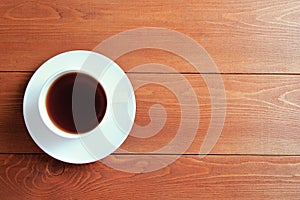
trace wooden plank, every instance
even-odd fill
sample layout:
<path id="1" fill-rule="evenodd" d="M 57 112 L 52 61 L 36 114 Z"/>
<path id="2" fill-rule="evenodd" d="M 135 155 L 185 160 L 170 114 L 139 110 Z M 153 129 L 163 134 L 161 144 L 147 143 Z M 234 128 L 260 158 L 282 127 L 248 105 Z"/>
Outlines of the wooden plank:
<path id="1" fill-rule="evenodd" d="M 193 38 L 206 49 L 219 67 L 221 73 L 299 73 L 300 57 L 299 10 L 300 2 L 287 0 L 259 0 L 233 1 L 229 0 L 221 1 L 214 0 L 200 1 L 158 1 L 143 0 L 138 2 L 127 1 L 93 1 L 89 0 L 79 1 L 70 0 L 57 2 L 47 0 L 42 2 L 38 1 L 25 2 L 20 0 L 13 1 L 3 0 L 0 4 L 0 42 L 1 46 L 0 51 L 1 62 L 0 69 L 4 71 L 34 71 L 47 59 L 61 52 L 76 49 L 92 49 L 102 41 L 113 35 L 126 30 L 141 27 L 163 27 L 181 32 Z M 130 66 L 137 62 L 151 60 L 165 62 L 183 72 L 197 72 L 192 68 L 188 68 L 185 62 L 176 62 L 179 58 L 175 59 L 165 53 L 145 50 L 128 57 L 127 62 L 120 62 L 122 67 L 126 71 L 130 70 Z"/>
<path id="2" fill-rule="evenodd" d="M 126 173 L 115 170 L 106 166 L 100 162 L 84 165 L 73 165 L 60 162 L 53 159 L 45 155 L 2 155 L 0 157 L 0 180 L 1 184 L 0 191 L 0 195 L 1 199 L 62 199 L 69 198 L 80 199 L 84 198 L 91 199 L 100 197 L 104 199 L 143 199 L 147 198 L 156 199 L 185 199 L 190 198 L 197 199 L 201 198 L 210 199 L 298 199 L 300 195 L 300 178 L 299 174 L 300 166 L 300 157 L 282 157 L 278 156 L 274 157 L 222 156 L 209 156 L 199 160 L 196 156 L 183 156 L 174 163 L 160 170 L 148 173 L 136 174 Z"/>
<path id="3" fill-rule="evenodd" d="M 216 145 L 211 153 L 216 154 L 269 154 L 300 155 L 299 145 L 300 141 L 300 123 L 299 119 L 300 113 L 299 101 L 300 89 L 299 75 L 222 75 L 226 91 L 227 105 L 219 105 L 222 107 L 227 106 L 226 119 L 222 133 Z M 23 153 L 42 152 L 31 139 L 25 128 L 22 115 L 22 100 L 25 87 L 32 73 L 1 72 L 0 77 L 0 153 Z M 150 119 L 148 114 L 150 106 L 159 103 L 167 110 L 167 122 L 160 131 L 152 137 L 143 139 L 130 136 L 121 147 L 131 152 L 152 152 L 167 145 L 176 134 L 180 123 L 181 112 L 176 96 L 164 87 L 157 84 L 150 84 L 136 90 L 137 108 L 136 123 L 141 126 L 149 125 Z M 197 134 L 191 146 L 185 153 L 198 154 L 211 120 L 211 99 L 203 76 L 192 74 L 184 75 L 194 88 L 199 104 L 199 110 L 201 117 Z M 179 74 L 128 74 L 135 86 L 142 81 L 161 80 L 163 85 L 174 84 L 178 87 L 182 86 L 183 82 L 177 82 Z M 185 124 L 187 135 L 191 129 L 190 123 L 194 122 L 194 116 L 189 116 L 189 123 Z M 192 89 L 188 88 L 185 93 L 187 99 L 191 98 Z M 204 77 L 215 80 L 216 76 L 211 74 Z M 161 114 L 154 117 L 159 121 L 164 120 Z M 168 150 L 163 152 L 177 154 L 182 152 Z"/>
<path id="4" fill-rule="evenodd" d="M 16 152 L 40 151 L 32 140 L 27 132 L 23 118 L 22 105 L 23 100 L 23 96 L 25 92 L 25 88 L 30 77 L 30 73 L 1 73 L 0 78 L 0 102 L 1 100 L 0 107 L 0 130 L 1 135 L 0 140 L 1 145 L 4 145 L 1 152 L 14 152 L 13 149 L 18 149 Z"/>

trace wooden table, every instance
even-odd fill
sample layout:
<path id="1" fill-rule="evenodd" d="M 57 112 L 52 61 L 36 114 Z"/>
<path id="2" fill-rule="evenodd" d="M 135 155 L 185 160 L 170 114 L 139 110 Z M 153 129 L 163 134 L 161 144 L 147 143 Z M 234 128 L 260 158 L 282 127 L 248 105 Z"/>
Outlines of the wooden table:
<path id="1" fill-rule="evenodd" d="M 110 199 L 188 199 L 300 199 L 300 21 L 300 2 L 288 0 L 247 0 L 243 1 L 231 0 L 219 1 L 215 0 L 203 1 L 156 1 L 144 0 L 136 2 L 128 1 L 76 1 L 72 0 L 60 1 L 14 1 L 2 0 L 0 4 L 0 56 L 1 60 L 0 85 L 0 199 L 93 199 L 97 198 Z M 146 49 L 134 51 L 118 58 L 116 62 L 127 72 L 137 65 L 153 62 L 171 66 L 182 74 L 162 73 L 156 71 L 145 73 L 127 73 L 131 79 L 142 80 L 149 78 L 159 78 L 169 83 L 181 74 L 189 81 L 197 95 L 201 117 L 197 134 L 191 146 L 177 161 L 162 169 L 147 173 L 127 173 L 108 167 L 101 162 L 83 165 L 67 164 L 56 160 L 43 153 L 31 139 L 25 127 L 22 114 L 22 102 L 25 88 L 34 71 L 45 61 L 56 54 L 69 50 L 80 49 L 92 50 L 98 43 L 120 32 L 138 27 L 162 27 L 178 31 L 192 38 L 204 47 L 217 64 L 220 73 L 198 72 L 186 61 L 171 53 L 155 49 Z M 126 150 L 140 154 L 119 155 L 124 157 L 135 155 L 137 163 L 141 153 L 146 154 L 166 145 L 175 136 L 180 120 L 180 111 L 178 102 L 172 93 L 162 86 L 151 84 L 136 90 L 137 106 L 136 123 L 143 126 L 151 122 L 147 112 L 152 104 L 160 103 L 167 109 L 167 122 L 164 128 L 155 136 L 145 139 L 129 137 L 122 146 Z M 226 119 L 221 136 L 209 155 L 200 159 L 198 153 L 211 120 L 211 98 L 202 76 L 204 74 L 212 78 L 221 75 L 225 87 L 227 108 Z M 175 156 L 173 151 L 154 156 Z"/>

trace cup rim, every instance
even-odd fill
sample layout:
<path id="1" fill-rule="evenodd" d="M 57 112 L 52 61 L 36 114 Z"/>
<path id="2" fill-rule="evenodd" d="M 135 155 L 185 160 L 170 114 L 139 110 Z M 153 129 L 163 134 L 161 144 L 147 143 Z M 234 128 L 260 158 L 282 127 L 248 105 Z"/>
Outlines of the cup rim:
<path id="1" fill-rule="evenodd" d="M 84 137 L 91 134 L 92 132 L 100 126 L 101 122 L 96 126 L 92 129 L 86 132 L 82 133 L 72 133 L 65 131 L 57 126 L 52 120 L 49 116 L 47 109 L 46 102 L 48 92 L 53 83 L 59 78 L 64 75 L 67 74 L 76 72 L 77 73 L 81 73 L 89 76 L 96 80 L 102 87 L 105 93 L 105 89 L 97 78 L 96 78 L 91 74 L 85 71 L 83 71 L 79 69 L 64 69 L 66 70 L 61 70 L 49 77 L 45 82 L 42 87 L 41 91 L 39 95 L 38 104 L 39 113 L 41 118 L 43 122 L 46 126 L 52 132 L 61 137 L 69 139 L 75 139 L 79 138 Z M 103 118 L 102 121 L 106 115 L 106 113 Z"/>

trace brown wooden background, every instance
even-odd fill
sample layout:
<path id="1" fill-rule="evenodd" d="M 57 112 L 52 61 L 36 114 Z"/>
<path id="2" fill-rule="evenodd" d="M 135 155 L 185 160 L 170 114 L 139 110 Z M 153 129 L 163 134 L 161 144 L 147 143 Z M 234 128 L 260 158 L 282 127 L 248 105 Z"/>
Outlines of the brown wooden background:
<path id="1" fill-rule="evenodd" d="M 153 199 L 188 199 L 300 199 L 300 40 L 300 2 L 288 0 L 253 0 L 161 1 L 145 0 L 133 2 L 128 0 L 122 1 L 90 1 L 86 0 L 44 1 L 15 1 L 1 0 L 0 5 L 0 136 L 0 199 L 80 199 L 84 198 Z M 113 35 L 126 30 L 145 26 L 169 28 L 183 33 L 193 38 L 207 50 L 218 66 L 225 85 L 227 100 L 227 115 L 222 135 L 209 156 L 199 159 L 197 155 L 210 121 L 211 112 L 210 97 L 206 86 L 201 76 L 186 62 L 175 55 L 165 52 L 151 49 L 135 51 L 121 57 L 116 62 L 126 71 L 137 65 L 150 62 L 162 63 L 173 67 L 187 78 L 198 96 L 201 119 L 196 138 L 185 154 L 175 162 L 167 167 L 151 173 L 137 174 L 124 173 L 107 167 L 100 162 L 84 165 L 73 165 L 60 162 L 44 154 L 31 139 L 24 125 L 22 114 L 22 103 L 25 87 L 34 71 L 46 60 L 59 53 L 70 50 L 79 49 L 91 50 L 100 42 Z M 163 146 L 173 138 L 177 130 L 180 117 L 178 102 L 169 91 L 156 85 L 148 85 L 136 91 L 137 105 L 136 123 L 143 125 L 149 124 L 148 109 L 153 103 L 160 103 L 166 107 L 168 115 L 167 124 L 159 134 L 149 139 L 128 138 L 122 147 L 130 151 L 148 152 Z M 139 79 L 158 77 L 165 81 L 172 81 L 177 74 L 164 74 L 154 71 L 148 74 L 140 73 L 128 74 L 130 78 Z M 213 78 L 217 74 L 208 74 Z M 164 152 L 171 155 L 175 152 Z"/>

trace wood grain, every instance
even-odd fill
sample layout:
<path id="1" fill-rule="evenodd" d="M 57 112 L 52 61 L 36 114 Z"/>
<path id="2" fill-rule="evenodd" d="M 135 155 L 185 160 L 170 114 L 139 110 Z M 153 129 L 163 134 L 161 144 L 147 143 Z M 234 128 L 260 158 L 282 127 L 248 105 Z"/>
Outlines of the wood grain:
<path id="1" fill-rule="evenodd" d="M 222 133 L 216 145 L 211 153 L 216 154 L 251 154 L 300 155 L 299 145 L 300 141 L 300 123 L 299 119 L 300 113 L 299 101 L 300 89 L 299 75 L 222 75 L 226 91 L 227 105 L 219 105 L 222 107 L 227 106 L 226 119 Z M 196 137 L 190 147 L 185 153 L 197 154 L 205 136 L 211 119 L 211 99 L 204 78 L 215 80 L 216 75 L 212 74 L 201 75 L 191 74 L 128 74 L 134 85 L 142 81 L 148 81 L 161 80 L 161 85 L 151 83 L 136 90 L 137 108 L 136 123 L 142 127 L 150 123 L 149 108 L 155 104 L 161 104 L 167 111 L 167 122 L 160 131 L 152 137 L 143 139 L 130 136 L 121 147 L 131 152 L 152 152 L 167 145 L 177 133 L 181 119 L 181 113 L 179 103 L 175 95 L 163 85 L 167 84 L 174 84 L 178 87 L 182 87 L 182 82 L 177 82 L 179 75 L 187 79 L 194 89 L 199 105 L 188 105 L 198 107 L 201 117 Z M 22 115 L 22 99 L 26 85 L 32 73 L 2 72 L 0 76 L 0 152 L 7 153 L 26 153 L 41 152 L 31 139 L 25 128 Z M 194 121 L 195 116 L 189 116 L 189 123 L 183 125 L 187 135 L 192 130 L 191 125 Z M 192 97 L 192 88 L 182 88 L 187 99 Z M 162 152 L 170 154 L 180 154 L 185 152 L 174 151 Z M 159 121 L 163 120 L 162 114 L 154 117 Z"/>
<path id="2" fill-rule="evenodd" d="M 93 1 L 89 0 L 79 1 L 53 1 L 47 0 L 42 2 L 37 0 L 29 1 L 18 0 L 14 1 L 2 0 L 0 4 L 0 56 L 1 60 L 0 69 L 4 71 L 34 71 L 47 59 L 61 52 L 76 49 L 84 49 L 91 50 L 102 41 L 120 32 L 130 29 L 141 27 L 163 27 L 181 32 L 191 37 L 204 47 L 215 61 L 221 73 L 300 73 L 300 36 L 299 32 L 300 26 L 300 2 L 296 0 L 257 0 L 233 1 L 229 0 L 221 1 L 214 0 L 202 1 L 191 0 L 183 2 L 179 0 L 173 1 L 160 1 L 144 0 L 136 2 L 128 1 Z M 121 65 L 125 71 L 129 70 L 128 65 L 138 61 L 151 60 L 157 61 L 162 60 L 172 66 L 176 66 L 179 72 L 198 72 L 194 69 L 186 68 L 186 64 L 182 62 L 177 65 L 175 61 L 163 54 L 144 51 L 135 55 L 135 60 L 129 59 L 125 65 Z"/>
<path id="3" fill-rule="evenodd" d="M 300 157 L 271 157 L 208 156 L 200 160 L 195 156 L 183 156 L 174 163 L 163 169 L 149 173 L 133 174 L 117 171 L 106 166 L 100 162 L 84 165 L 71 165 L 57 161 L 45 155 L 0 155 L 0 181 L 1 182 L 0 195 L 1 199 L 63 199 L 82 198 L 89 199 L 97 197 L 103 199 L 175 199 L 186 199 L 190 198 L 197 199 L 203 198 L 208 199 L 297 199 L 300 194 L 300 178 L 299 174 L 300 166 Z"/>
<path id="4" fill-rule="evenodd" d="M 0 183 L 0 199 L 172 199 L 300 199 L 300 119 L 300 0 L 223 0 L 188 1 L 176 0 L 157 1 L 149 0 L 134 1 L 124 0 L 111 1 L 73 0 L 55 1 L 21 0 L 1 0 L 0 5 Z M 137 106 L 136 124 L 147 127 L 151 122 L 149 110 L 152 105 L 161 104 L 165 109 L 167 116 L 165 126 L 155 135 L 148 138 L 136 138 L 135 128 L 122 146 L 129 154 L 114 154 L 107 157 L 120 165 L 145 169 L 151 165 L 150 159 L 154 157 L 162 160 L 184 153 L 176 162 L 160 170 L 148 173 L 135 174 L 122 172 L 108 167 L 100 162 L 83 165 L 73 165 L 60 162 L 42 153 L 32 140 L 27 132 L 22 115 L 22 101 L 26 85 L 31 75 L 41 64 L 54 55 L 66 51 L 80 49 L 91 50 L 104 40 L 123 31 L 142 27 L 160 27 L 178 31 L 192 38 L 205 48 L 218 67 L 218 71 L 209 68 L 199 71 L 183 58 L 167 51 L 156 49 L 145 49 L 128 52 L 115 60 L 127 73 L 134 85 L 147 81 L 151 83 L 136 90 Z M 212 116 L 212 105 L 209 90 L 218 91 L 217 88 L 207 86 L 205 80 L 216 80 L 220 73 L 224 83 L 226 95 L 226 103 L 218 106 L 227 108 L 226 119 L 221 136 L 209 156 L 202 158 L 196 156 L 207 132 Z M 163 85 L 167 84 L 175 85 L 187 99 L 185 106 L 199 111 L 201 116 L 196 136 L 187 151 L 181 152 L 171 149 L 155 154 L 155 150 L 166 146 L 175 136 L 178 130 L 182 114 L 177 96 Z M 172 67 L 181 74 L 171 74 L 156 68 L 144 72 L 140 70 L 132 73 L 132 68 L 146 63 L 159 63 Z M 184 129 L 188 135 L 193 131 L 192 125 L 196 120 L 191 111 Z M 183 88 L 183 81 L 178 79 L 181 75 L 191 84 L 192 88 Z M 165 120 L 162 114 L 155 113 L 153 120 L 160 122 Z M 193 89 L 199 105 L 191 102 Z M 194 57 L 200 56 L 191 48 L 189 54 Z M 133 43 L 143 35 L 135 34 Z M 162 44 L 167 39 L 160 37 Z M 183 41 L 179 40 L 178 45 L 184 45 Z M 141 154 L 147 159 L 141 161 Z"/>

